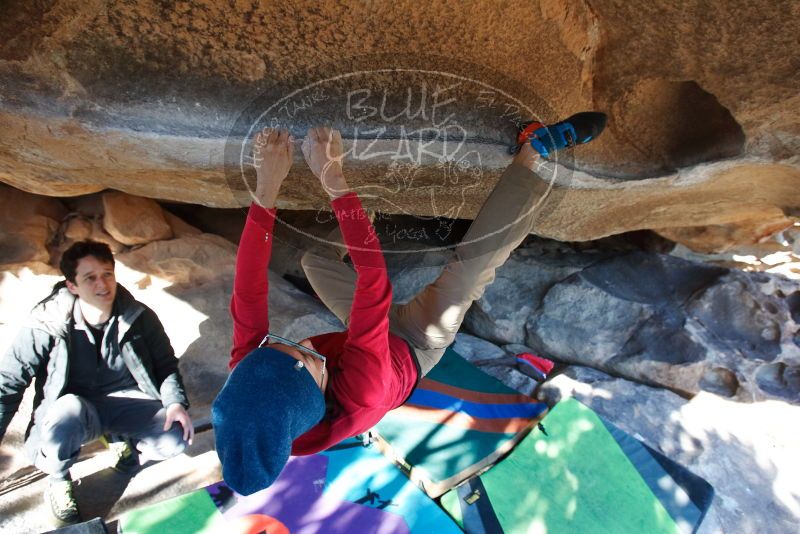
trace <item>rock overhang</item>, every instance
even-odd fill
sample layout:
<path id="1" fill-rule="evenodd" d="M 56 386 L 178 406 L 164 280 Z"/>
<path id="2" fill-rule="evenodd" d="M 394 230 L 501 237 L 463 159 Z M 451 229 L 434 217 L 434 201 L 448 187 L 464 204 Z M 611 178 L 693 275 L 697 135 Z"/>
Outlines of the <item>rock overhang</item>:
<path id="1" fill-rule="evenodd" d="M 664 209 L 672 210 L 672 219 L 649 228 L 680 228 L 693 225 L 726 224 L 797 209 L 796 199 L 756 190 L 785 179 L 781 188 L 796 187 L 800 171 L 791 147 L 797 145 L 797 72 L 790 70 L 783 29 L 791 34 L 792 19 L 745 5 L 683 9 L 655 3 L 643 10 L 605 2 L 568 4 L 548 0 L 535 9 L 484 3 L 460 7 L 397 4 L 379 7 L 322 5 L 265 6 L 253 2 L 231 8 L 201 1 L 155 4 L 145 1 L 106 4 L 58 0 L 34 5 L 6 3 L 4 28 L 12 37 L 0 48 L 1 118 L 5 131 L 0 142 L 0 179 L 24 190 L 55 195 L 80 194 L 111 187 L 142 196 L 220 206 L 242 205 L 245 177 L 231 188 L 231 145 L 240 145 L 244 133 L 236 130 L 254 103 L 275 102 L 296 90 L 338 77 L 353 83 L 355 73 L 368 72 L 371 80 L 338 87 L 363 98 L 358 107 L 371 117 L 342 114 L 342 101 L 314 101 L 313 91 L 308 93 L 314 112 L 307 113 L 301 98 L 300 111 L 285 122 L 297 137 L 317 121 L 343 128 L 345 138 L 404 144 L 408 153 L 442 150 L 442 138 L 420 120 L 386 121 L 409 103 L 418 112 L 426 72 L 459 76 L 502 90 L 548 121 L 582 109 L 599 109 L 609 114 L 609 128 L 599 140 L 570 154 L 565 166 L 595 178 L 599 196 L 622 185 L 624 206 L 642 185 L 663 189 Z M 505 147 L 519 118 L 497 106 L 480 106 L 463 89 L 455 88 L 460 130 L 447 132 L 453 140 L 464 139 L 481 158 L 481 182 L 472 189 L 457 181 L 439 189 L 438 212 L 472 217 L 507 161 Z M 716 165 L 740 165 L 758 174 L 737 204 L 712 214 L 703 200 L 694 200 L 669 189 L 687 178 L 714 180 Z M 287 208 L 325 207 L 312 176 L 297 161 L 281 204 Z M 349 162 L 355 185 L 368 186 L 385 181 L 391 160 L 378 157 Z M 630 213 L 615 226 L 600 232 L 545 234 L 565 239 L 585 239 L 648 226 L 648 213 Z M 432 210 L 421 193 L 393 196 L 394 208 L 371 205 L 375 209 L 428 216 Z M 424 188 L 440 185 L 442 166 L 430 157 L 413 176 Z M 605 199 L 572 206 L 566 193 L 559 201 L 567 212 L 587 212 L 605 204 Z M 758 46 L 756 29 L 772 26 L 773 47 Z M 379 109 L 385 95 L 391 111 L 383 117 Z M 714 38 L 731 46 L 698 46 Z M 420 76 L 398 76 L 402 68 Z M 700 31 L 700 18 L 713 29 Z"/>

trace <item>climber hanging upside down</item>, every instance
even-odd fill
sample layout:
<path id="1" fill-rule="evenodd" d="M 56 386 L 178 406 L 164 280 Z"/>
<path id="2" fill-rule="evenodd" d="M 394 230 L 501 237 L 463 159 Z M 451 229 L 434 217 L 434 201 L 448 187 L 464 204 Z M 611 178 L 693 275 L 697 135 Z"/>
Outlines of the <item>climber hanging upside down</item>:
<path id="1" fill-rule="evenodd" d="M 342 168 L 342 140 L 338 131 L 323 127 L 311 128 L 301 146 L 306 161 L 328 195 L 340 228 L 332 240 L 343 241 L 344 247 L 318 247 L 305 253 L 300 263 L 319 298 L 347 326 L 345 331 L 318 335 L 296 342 L 269 333 L 267 268 L 270 260 L 279 189 L 293 161 L 293 139 L 286 130 L 265 129 L 255 138 L 257 185 L 239 245 L 231 308 L 234 326 L 229 378 L 211 408 L 217 447 L 227 485 L 246 496 L 273 484 L 291 455 L 310 455 L 370 429 L 389 411 L 406 402 L 419 380 L 435 366 L 455 337 L 467 310 L 494 278 L 496 270 L 532 230 L 537 204 L 547 186 L 532 170 L 547 153 L 590 141 L 602 131 L 606 117 L 598 113 L 579 114 L 539 132 L 539 146 L 524 142 L 438 278 L 406 304 L 392 305 L 392 291 L 379 241 L 356 193 L 349 189 Z M 352 268 L 342 260 L 349 253 Z"/>

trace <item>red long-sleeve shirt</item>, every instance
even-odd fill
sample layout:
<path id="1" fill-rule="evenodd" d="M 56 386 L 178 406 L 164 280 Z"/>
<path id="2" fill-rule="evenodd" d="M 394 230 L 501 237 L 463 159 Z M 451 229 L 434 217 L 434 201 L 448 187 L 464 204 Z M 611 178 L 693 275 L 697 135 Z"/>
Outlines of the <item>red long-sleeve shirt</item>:
<path id="1" fill-rule="evenodd" d="M 407 342 L 389 332 L 388 314 L 392 298 L 392 291 L 380 245 L 374 230 L 355 193 L 349 193 L 331 202 L 357 275 L 357 281 L 347 331 L 317 335 L 310 338 L 315 348 L 327 357 L 328 384 L 325 398 L 332 408 L 321 422 L 293 442 L 292 455 L 304 455 L 316 453 L 347 438 L 366 431 L 376 424 L 386 412 L 402 404 L 411 393 L 417 381 L 418 372 Z M 231 369 L 257 346 L 269 330 L 268 311 L 268 265 L 271 257 L 272 235 L 276 211 L 253 204 L 250 208 L 238 249 L 231 312 L 234 324 L 233 343 L 229 365 Z M 263 387 L 280 387 L 280 384 L 265 383 Z"/>

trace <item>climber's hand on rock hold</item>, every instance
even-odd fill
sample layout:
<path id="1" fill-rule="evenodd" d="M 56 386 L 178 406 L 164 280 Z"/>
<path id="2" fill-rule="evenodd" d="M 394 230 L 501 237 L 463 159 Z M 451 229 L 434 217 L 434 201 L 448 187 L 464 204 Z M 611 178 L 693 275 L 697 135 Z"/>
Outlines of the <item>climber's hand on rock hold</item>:
<path id="1" fill-rule="evenodd" d="M 350 191 L 342 172 L 343 146 L 341 135 L 338 130 L 325 127 L 311 127 L 308 132 L 302 144 L 302 150 L 307 163 L 312 171 L 319 179 L 324 189 L 332 199 L 343 195 Z"/>
<path id="2" fill-rule="evenodd" d="M 283 181 L 287 175 L 292 163 L 293 153 L 293 138 L 285 128 L 280 130 L 265 128 L 257 134 L 254 141 L 253 154 L 254 165 L 257 173 L 257 183 L 255 193 L 255 201 L 265 208 L 273 208 Z"/>

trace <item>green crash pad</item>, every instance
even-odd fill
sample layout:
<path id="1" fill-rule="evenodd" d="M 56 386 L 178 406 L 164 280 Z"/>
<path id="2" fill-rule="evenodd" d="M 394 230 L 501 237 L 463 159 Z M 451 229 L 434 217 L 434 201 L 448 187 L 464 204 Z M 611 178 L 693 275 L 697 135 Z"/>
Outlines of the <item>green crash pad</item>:
<path id="1" fill-rule="evenodd" d="M 656 458 L 640 443 L 604 421 L 590 409 L 573 399 L 566 399 L 557 404 L 543 420 L 541 425 L 520 442 L 511 454 L 487 471 L 444 495 L 441 504 L 467 532 L 597 532 L 676 533 L 694 530 L 701 520 L 713 492 L 708 484 L 684 470 L 682 479 L 692 481 L 678 488 L 685 506 L 676 506 L 675 492 L 670 496 L 659 490 L 657 485 L 674 484 L 676 470 L 663 467 L 665 458 Z"/>

